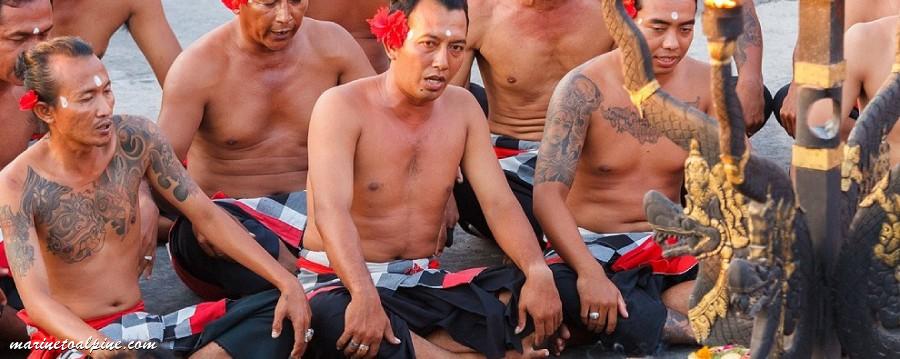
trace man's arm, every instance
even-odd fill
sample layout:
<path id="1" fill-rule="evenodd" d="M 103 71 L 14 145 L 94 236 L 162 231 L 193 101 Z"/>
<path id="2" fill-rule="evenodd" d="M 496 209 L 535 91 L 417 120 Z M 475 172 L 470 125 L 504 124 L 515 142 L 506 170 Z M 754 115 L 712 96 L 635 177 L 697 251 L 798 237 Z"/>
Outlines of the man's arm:
<path id="1" fill-rule="evenodd" d="M 19 293 L 30 318 L 42 329 L 51 335 L 63 340 L 84 341 L 90 338 L 102 340 L 105 336 L 89 326 L 66 307 L 58 302 L 50 296 L 46 269 L 39 250 L 40 246 L 34 225 L 32 211 L 22 207 L 22 188 L 13 188 L 8 185 L 0 185 L 0 229 L 3 235 L 7 258 Z"/>
<path id="2" fill-rule="evenodd" d="M 736 90 L 742 106 L 748 134 L 752 134 L 759 130 L 765 123 L 765 113 L 764 88 L 762 72 L 763 39 L 760 25 L 753 2 L 749 1 L 743 5 L 743 21 L 744 25 L 743 32 L 738 38 L 734 56 L 735 61 L 738 71 L 738 79 Z"/>
<path id="3" fill-rule="evenodd" d="M 526 313 L 533 317 L 535 328 L 534 343 L 541 343 L 558 330 L 562 320 L 560 299 L 554 285 L 552 273 L 544 260 L 531 226 L 508 184 L 498 163 L 490 142 L 488 124 L 479 106 L 473 97 L 457 93 L 456 97 L 461 105 L 460 112 L 466 120 L 467 130 L 465 149 L 461 164 L 463 174 L 470 183 L 485 216 L 487 223 L 501 248 L 524 274 L 526 278 L 520 299 L 517 332 L 523 331 L 526 321 Z"/>
<path id="4" fill-rule="evenodd" d="M 160 130 L 170 142 L 178 159 L 183 161 L 187 159 L 188 152 L 194 137 L 203 119 L 206 99 L 205 94 L 207 90 L 199 81 L 205 78 L 204 74 L 195 74 L 202 67 L 195 63 L 190 53 L 185 53 L 185 56 L 179 57 L 172 67 L 164 87 L 162 102 L 158 123 Z"/>
<path id="5" fill-rule="evenodd" d="M 181 51 L 181 47 L 166 18 L 161 2 L 157 0 L 131 0 L 132 11 L 127 23 L 129 31 L 149 63 L 161 87 L 165 82 L 168 71 L 175 59 Z"/>
<path id="6" fill-rule="evenodd" d="M 551 99 L 548 109 L 547 122 L 542 140 L 536 167 L 534 194 L 534 208 L 535 214 L 553 247 L 570 267 L 579 275 L 577 284 L 580 300 L 580 314 L 582 321 L 589 330 L 598 332 L 604 329 L 610 334 L 614 331 L 620 311 L 626 317 L 625 303 L 618 290 L 607 277 L 603 267 L 591 254 L 580 235 L 576 220 L 566 205 L 566 200 L 573 181 L 593 113 L 600 108 L 603 97 L 595 82 L 580 73 L 581 68 L 576 68 L 560 81 Z M 591 312 L 600 314 L 599 319 L 590 319 Z"/>
<path id="7" fill-rule="evenodd" d="M 339 80 L 339 84 L 347 83 L 360 78 L 374 76 L 376 73 L 369 61 L 367 56 L 356 40 L 343 28 L 335 24 L 327 24 L 334 26 L 335 38 L 336 38 L 332 45 L 342 53 L 343 66 Z"/>
<path id="8" fill-rule="evenodd" d="M 334 88 L 320 96 L 311 115 L 309 134 L 309 189 L 313 195 L 313 206 L 315 213 L 315 225 L 322 237 L 326 252 L 336 273 L 350 293 L 351 299 L 345 313 L 344 331 L 337 343 L 327 343 L 322 345 L 337 345 L 349 357 L 358 350 L 350 342 L 368 347 L 368 354 L 377 353 L 383 337 L 393 344 L 400 344 L 383 310 L 377 291 L 366 266 L 358 232 L 350 211 L 353 199 L 354 163 L 356 144 L 361 132 L 360 125 L 355 122 L 359 117 L 345 115 L 348 108 L 356 107 L 341 100 Z"/>
<path id="9" fill-rule="evenodd" d="M 123 120 L 119 133 L 120 137 L 124 136 L 126 141 L 135 144 L 144 143 L 149 164 L 146 174 L 146 178 L 153 189 L 186 216 L 200 232 L 204 234 L 212 244 L 230 258 L 267 280 L 282 292 L 276 308 L 273 323 L 273 337 L 280 335 L 283 319 L 291 319 L 294 329 L 294 349 L 291 356 L 298 357 L 305 349 L 304 333 L 309 326 L 309 308 L 304 295 L 296 278 L 260 247 L 241 226 L 219 207 L 212 203 L 187 174 L 186 170 L 178 160 L 171 147 L 155 125 L 148 120 L 137 118 Z"/>

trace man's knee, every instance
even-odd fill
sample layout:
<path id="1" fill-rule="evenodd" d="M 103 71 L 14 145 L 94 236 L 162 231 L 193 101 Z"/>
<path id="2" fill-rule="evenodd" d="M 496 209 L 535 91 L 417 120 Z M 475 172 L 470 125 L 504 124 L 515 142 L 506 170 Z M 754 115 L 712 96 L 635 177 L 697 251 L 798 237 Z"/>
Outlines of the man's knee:
<path id="1" fill-rule="evenodd" d="M 192 359 L 218 359 L 231 358 L 227 351 L 224 350 L 220 345 L 215 342 L 211 342 L 198 350 L 189 357 Z"/>

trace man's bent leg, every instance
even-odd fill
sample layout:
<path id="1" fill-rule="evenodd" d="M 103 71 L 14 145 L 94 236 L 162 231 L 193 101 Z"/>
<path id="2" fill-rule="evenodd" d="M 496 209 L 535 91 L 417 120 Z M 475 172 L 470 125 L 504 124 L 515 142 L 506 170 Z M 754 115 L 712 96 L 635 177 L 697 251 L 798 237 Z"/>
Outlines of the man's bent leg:
<path id="1" fill-rule="evenodd" d="M 205 346 L 188 357 L 194 359 L 213 359 L 232 358 L 222 347 L 217 344 L 213 342 Z"/>

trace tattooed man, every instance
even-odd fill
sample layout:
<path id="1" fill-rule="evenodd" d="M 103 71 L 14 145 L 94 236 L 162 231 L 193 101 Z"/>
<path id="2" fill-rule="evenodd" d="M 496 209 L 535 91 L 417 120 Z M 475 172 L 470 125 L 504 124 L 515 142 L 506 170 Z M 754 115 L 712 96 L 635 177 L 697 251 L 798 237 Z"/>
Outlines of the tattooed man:
<path id="1" fill-rule="evenodd" d="M 159 124 L 164 134 L 171 140 L 176 155 L 187 163 L 188 172 L 209 196 L 218 193 L 259 210 L 278 208 L 263 215 L 285 222 L 284 212 L 297 213 L 289 218 L 305 218 L 304 188 L 306 184 L 308 123 L 315 101 L 328 88 L 374 74 L 363 52 L 346 30 L 333 23 L 304 18 L 309 0 L 229 0 L 224 2 L 238 16 L 195 41 L 174 63 L 164 89 Z M 201 235 L 196 236 L 189 221 L 181 219 L 171 232 L 170 250 L 179 275 L 191 289 L 204 298 L 238 297 L 270 288 L 269 283 L 225 257 Z M 253 217 L 260 211 L 232 206 L 230 212 L 254 233 L 259 244 L 288 268 L 292 268 L 303 226 L 293 221 L 276 224 L 280 228 L 291 228 L 291 233 L 268 228 Z"/>
<path id="2" fill-rule="evenodd" d="M 106 69 L 87 44 L 77 38 L 65 37 L 38 44 L 19 58 L 16 71 L 28 90 L 19 102 L 49 126 L 49 134 L 0 171 L 0 226 L 6 242 L 8 259 L 26 309 L 18 314 L 31 327 L 32 340 L 157 340 L 180 352 L 199 348 L 200 354 L 243 357 L 285 357 L 293 346 L 293 354 L 298 357 L 305 347 L 309 310 L 296 278 L 258 247 L 241 227 L 208 200 L 186 173 L 163 136 L 152 122 L 139 118 L 112 115 L 114 99 Z M 137 192 L 143 178 L 162 196 L 201 227 L 221 250 L 273 283 L 278 289 L 239 301 L 205 303 L 165 316 L 144 314 L 138 282 L 139 263 L 145 261 L 140 246 Z M 293 321 L 293 335 L 279 336 L 284 318 Z M 114 354 L 94 352 L 95 359 Z M 205 327 L 203 339 L 197 334 Z M 251 346 L 254 341 L 265 345 Z"/>
<path id="3" fill-rule="evenodd" d="M 622 54 L 617 50 L 598 57 L 573 70 L 559 84 L 551 102 L 537 165 L 535 193 L 535 211 L 556 253 L 567 263 L 553 265 L 565 310 L 580 321 L 568 324 L 575 331 L 602 333 L 613 336 L 608 340 L 632 343 L 635 349 L 654 350 L 668 312 L 659 298 L 685 321 L 689 293 L 696 270 L 696 260 L 685 257 L 655 265 L 652 273 L 634 267 L 659 258 L 641 258 L 656 246 L 650 235 L 642 204 L 644 194 L 649 190 L 661 191 L 674 201 L 679 202 L 686 152 L 650 127 L 635 108 L 623 86 Z M 693 37 L 695 4 L 693 0 L 643 0 L 635 19 L 651 50 L 653 71 L 662 88 L 675 97 L 705 112 L 711 112 L 709 66 L 685 56 Z M 683 338 L 691 341 L 689 333 L 684 333 Z"/>

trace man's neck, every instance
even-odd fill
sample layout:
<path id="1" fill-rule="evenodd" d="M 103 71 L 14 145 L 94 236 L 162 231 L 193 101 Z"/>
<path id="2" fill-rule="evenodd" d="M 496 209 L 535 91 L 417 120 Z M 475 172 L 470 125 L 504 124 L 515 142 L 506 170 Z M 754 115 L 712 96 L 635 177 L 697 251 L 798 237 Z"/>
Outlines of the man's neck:
<path id="1" fill-rule="evenodd" d="M 48 143 L 50 155 L 59 166 L 64 173 L 74 176 L 91 176 L 99 173 L 97 166 L 106 167 L 107 163 L 99 161 L 105 156 L 109 155 L 109 151 L 116 142 L 115 135 L 107 146 L 96 146 L 79 143 L 58 134 L 58 131 L 53 131 L 48 139 Z"/>
<path id="2" fill-rule="evenodd" d="M 394 70 L 390 69 L 382 75 L 378 84 L 384 105 L 389 108 L 396 115 L 399 120 L 412 124 L 420 124 L 430 118 L 433 107 L 433 101 L 417 102 L 415 98 L 405 93 L 397 84 L 394 79 Z"/>
<path id="3" fill-rule="evenodd" d="M 271 50 L 253 39 L 241 29 L 239 20 L 235 19 L 233 26 L 235 45 L 239 51 L 259 61 L 259 65 L 263 67 L 271 67 L 285 63 L 284 57 L 288 55 L 293 44 L 293 39 L 291 39 L 285 48 L 278 50 Z"/>
<path id="4" fill-rule="evenodd" d="M 517 0 L 525 7 L 532 8 L 540 11 L 551 10 L 561 6 L 569 0 Z"/>

